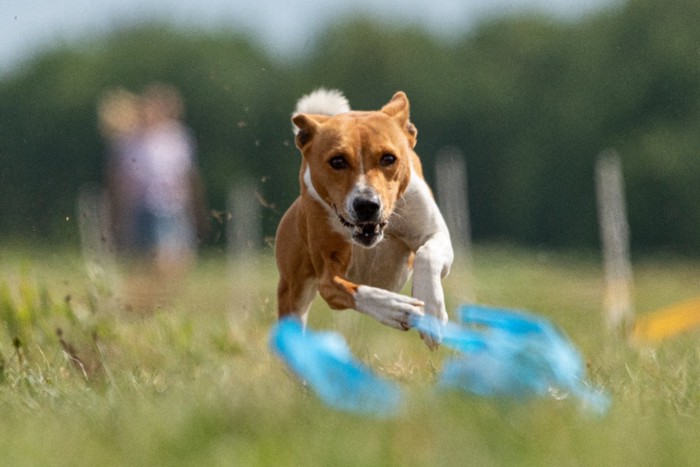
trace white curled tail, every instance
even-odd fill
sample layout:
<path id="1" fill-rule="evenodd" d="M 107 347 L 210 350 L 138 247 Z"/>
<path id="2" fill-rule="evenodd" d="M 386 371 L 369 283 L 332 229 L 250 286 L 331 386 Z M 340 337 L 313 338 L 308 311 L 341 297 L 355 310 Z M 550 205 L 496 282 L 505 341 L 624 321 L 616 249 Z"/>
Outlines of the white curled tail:
<path id="1" fill-rule="evenodd" d="M 308 94 L 301 97 L 298 101 L 293 115 L 302 113 L 311 114 L 334 115 L 342 113 L 350 112 L 350 106 L 348 100 L 340 90 L 320 88 Z M 294 133 L 298 133 L 298 128 L 294 127 Z"/>

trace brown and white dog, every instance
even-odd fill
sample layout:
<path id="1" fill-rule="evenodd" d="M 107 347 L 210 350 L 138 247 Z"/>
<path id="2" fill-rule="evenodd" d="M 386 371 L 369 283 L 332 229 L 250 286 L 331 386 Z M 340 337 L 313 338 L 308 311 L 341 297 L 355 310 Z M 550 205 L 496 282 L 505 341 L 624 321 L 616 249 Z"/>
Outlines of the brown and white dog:
<path id="1" fill-rule="evenodd" d="M 303 156 L 300 172 L 301 194 L 282 218 L 276 236 L 276 256 L 280 277 L 278 288 L 278 318 L 294 315 L 305 323 L 310 304 L 318 291 L 332 309 L 354 309 L 394 328 L 408 331 L 414 318 L 428 312 L 444 324 L 447 320 L 441 279 L 448 274 L 453 258 L 450 236 L 443 218 L 423 177 L 421 163 L 415 151 L 417 131 L 409 119 L 409 100 L 403 92 L 398 92 L 379 111 L 351 111 L 347 101 L 340 92 L 320 89 L 300 99 L 292 118 L 297 145 Z M 398 293 L 408 279 L 413 269 L 412 298 Z M 430 349 L 438 345 L 439 329 L 434 336 L 421 335 Z"/>

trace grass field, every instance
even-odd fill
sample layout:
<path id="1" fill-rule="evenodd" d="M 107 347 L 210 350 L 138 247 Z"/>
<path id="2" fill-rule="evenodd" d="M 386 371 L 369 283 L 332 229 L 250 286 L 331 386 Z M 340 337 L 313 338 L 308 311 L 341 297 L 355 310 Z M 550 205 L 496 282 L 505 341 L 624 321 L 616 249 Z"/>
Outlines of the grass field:
<path id="1" fill-rule="evenodd" d="M 481 398 L 435 390 L 436 371 L 450 351 L 443 348 L 430 353 L 415 332 L 399 333 L 352 312 L 332 312 L 318 299 L 311 312 L 310 325 L 317 329 L 332 329 L 343 333 L 356 356 L 380 374 L 401 382 L 407 396 L 399 416 L 383 421 L 330 410 L 298 383 L 267 348 L 268 331 L 275 318 L 276 274 L 271 256 L 264 255 L 231 269 L 222 254 L 209 253 L 192 274 L 189 283 L 151 314 L 127 312 L 117 303 L 119 288 L 109 282 L 92 282 L 78 253 L 0 248 L 0 465 L 355 465 L 692 465 L 700 459 L 700 349 L 697 332 L 679 336 L 654 348 L 632 349 L 619 337 L 605 333 L 601 311 L 602 284 L 599 260 L 593 256 L 528 251 L 483 246 L 475 251 L 470 284 L 466 267 L 457 263 L 445 286 L 450 309 L 472 296 L 482 303 L 529 309 L 547 316 L 562 328 L 586 357 L 590 380 L 604 388 L 612 398 L 611 410 L 601 418 L 585 412 L 572 400 L 540 399 L 522 402 Z M 635 262 L 635 304 L 640 314 L 680 300 L 700 295 L 700 263 L 680 258 L 655 258 Z"/>

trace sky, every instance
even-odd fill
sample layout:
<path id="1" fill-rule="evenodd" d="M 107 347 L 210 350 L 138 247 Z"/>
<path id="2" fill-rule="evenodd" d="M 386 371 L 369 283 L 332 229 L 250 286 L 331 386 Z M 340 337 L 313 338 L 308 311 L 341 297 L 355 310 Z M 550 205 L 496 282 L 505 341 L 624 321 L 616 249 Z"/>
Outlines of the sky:
<path id="1" fill-rule="evenodd" d="M 331 26 L 335 20 L 348 14 L 365 14 L 385 20 L 419 25 L 435 33 L 448 36 L 465 30 L 484 19 L 530 10 L 540 11 L 565 19 L 576 19 L 618 4 L 622 0 L 292 0 L 46 0 L 0 0 L 0 71 L 10 69 L 58 42 L 77 42 L 86 37 L 98 36 L 114 29 L 153 20 L 160 20 L 180 25 L 201 28 L 227 28 L 248 32 L 259 40 L 274 54 L 292 54 L 303 49 L 317 32 Z"/>

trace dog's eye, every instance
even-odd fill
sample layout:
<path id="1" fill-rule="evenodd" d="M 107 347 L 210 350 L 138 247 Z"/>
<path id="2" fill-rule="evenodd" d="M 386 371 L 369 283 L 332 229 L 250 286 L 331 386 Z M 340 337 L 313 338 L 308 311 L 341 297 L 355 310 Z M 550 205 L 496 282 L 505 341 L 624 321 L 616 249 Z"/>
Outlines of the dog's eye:
<path id="1" fill-rule="evenodd" d="M 335 156 L 328 161 L 331 167 L 335 170 L 341 170 L 347 168 L 349 164 L 348 163 L 344 156 Z"/>
<path id="2" fill-rule="evenodd" d="M 396 162 L 397 158 L 393 154 L 387 153 L 381 156 L 380 160 L 380 164 L 383 166 L 390 166 L 394 164 Z"/>

